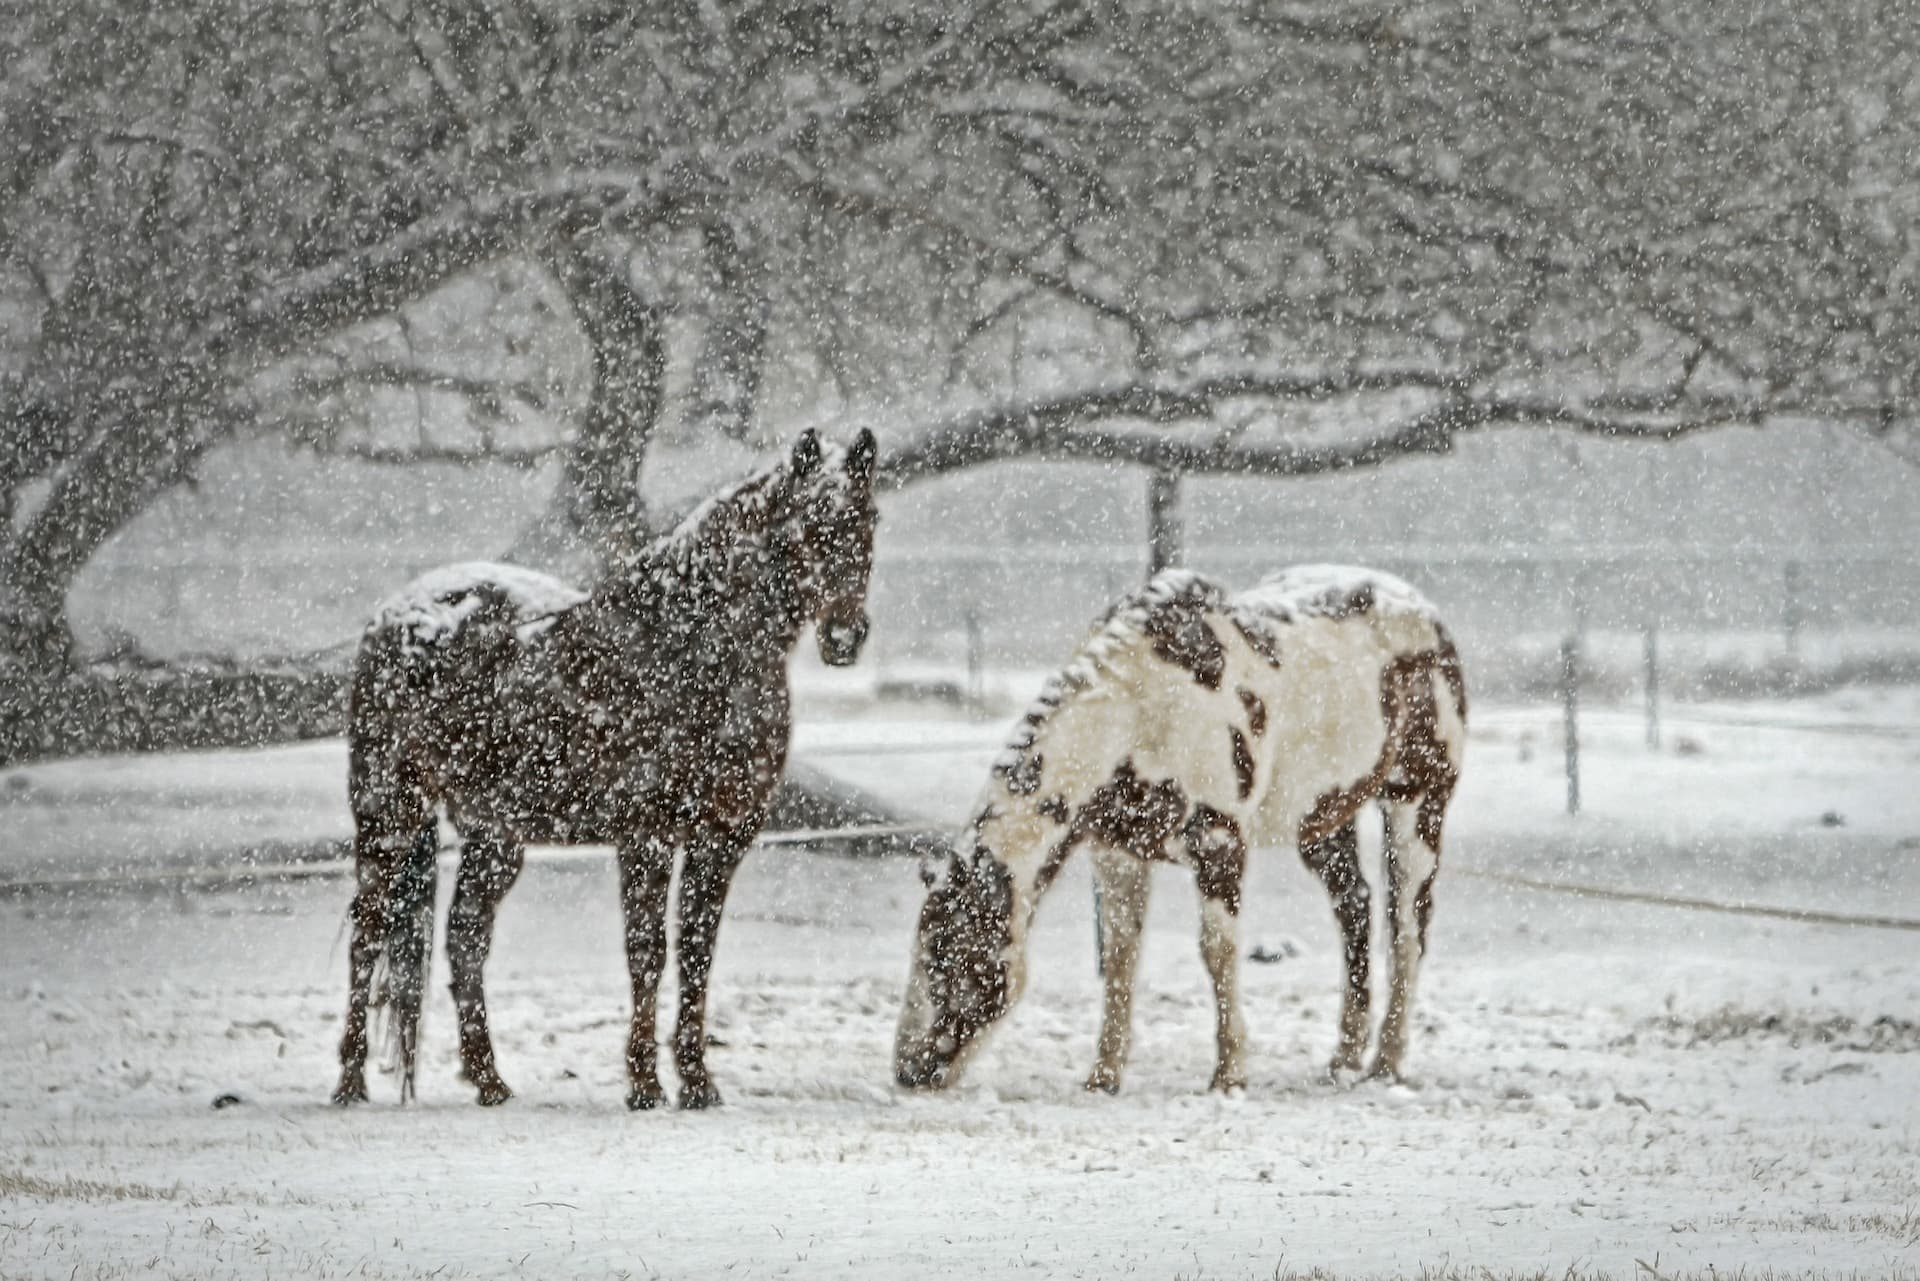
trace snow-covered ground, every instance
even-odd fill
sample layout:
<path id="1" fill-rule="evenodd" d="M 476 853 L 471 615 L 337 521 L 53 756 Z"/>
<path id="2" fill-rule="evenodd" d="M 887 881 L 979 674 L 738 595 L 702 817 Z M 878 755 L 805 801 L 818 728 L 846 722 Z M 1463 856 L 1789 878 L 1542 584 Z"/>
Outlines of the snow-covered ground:
<path id="1" fill-rule="evenodd" d="M 1287 852 L 1256 860 L 1243 941 L 1278 960 L 1243 967 L 1253 1077 L 1244 1098 L 1204 1094 L 1213 1047 L 1190 881 L 1160 873 L 1142 970 L 1133 1071 L 1117 1099 L 1082 1095 L 1098 1015 L 1087 872 L 1072 866 L 1041 911 L 1029 993 L 956 1093 L 907 1098 L 890 1087 L 888 1051 L 920 889 L 913 866 L 767 848 L 748 861 L 729 907 L 713 997 L 713 1065 L 729 1106 L 711 1114 L 626 1113 L 620 1060 L 626 1005 L 613 874 L 605 854 L 537 856 L 504 910 L 488 982 L 502 1069 L 519 1096 L 504 1109 L 478 1109 L 457 1077 L 450 1003 L 430 1005 L 420 1105 L 399 1109 L 392 1078 L 375 1078 L 375 1104 L 346 1112 L 327 1106 L 344 989 L 343 879 L 271 880 L 218 892 L 113 880 L 129 871 L 320 855 L 347 832 L 340 745 L 151 759 L 59 762 L 0 772 L 0 881 L 95 877 L 94 883 L 0 894 L 0 1278 L 76 1276 L 1265 1277 L 1324 1269 L 1335 1276 L 1755 1273 L 1920 1276 L 1920 939 L 1913 931 L 1791 921 L 1539 891 L 1500 877 L 1853 915 L 1920 918 L 1920 690 L 1876 688 L 1797 701 L 1669 707 L 1660 751 L 1648 751 L 1636 712 L 1600 708 L 1585 717 L 1582 816 L 1565 816 L 1558 716 L 1548 708 L 1481 707 L 1449 841 L 1407 1086 L 1323 1084 L 1337 1001 L 1335 934 L 1323 895 Z M 824 687 L 805 705 L 800 742 L 816 764 L 940 821 L 965 812 L 1006 721 L 879 705 Z"/>

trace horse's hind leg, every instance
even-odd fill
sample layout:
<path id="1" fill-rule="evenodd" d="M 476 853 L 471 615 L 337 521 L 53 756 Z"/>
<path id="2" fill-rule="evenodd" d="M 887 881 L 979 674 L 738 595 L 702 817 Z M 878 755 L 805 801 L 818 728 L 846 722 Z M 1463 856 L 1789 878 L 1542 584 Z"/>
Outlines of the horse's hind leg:
<path id="1" fill-rule="evenodd" d="M 1439 867 L 1441 819 L 1450 789 L 1444 786 L 1413 801 L 1391 801 L 1386 808 L 1387 919 L 1391 941 L 1392 969 L 1387 1006 L 1380 1030 L 1378 1051 L 1369 1075 L 1399 1079 L 1402 1070 L 1419 967 L 1424 954 L 1432 907 L 1433 884 Z"/>
<path id="2" fill-rule="evenodd" d="M 388 885 L 386 952 L 392 1038 L 401 1072 L 401 1102 L 414 1098 L 421 1018 L 424 1007 L 434 929 L 438 865 L 438 826 L 430 817 L 419 829 Z"/>
<path id="3" fill-rule="evenodd" d="M 496 912 L 501 900 L 515 882 L 524 864 L 524 846 L 501 833 L 480 832 L 467 841 L 462 851 L 448 923 L 448 944 L 452 993 L 456 1007 L 464 1076 L 478 1088 L 478 1103 L 492 1106 L 506 1101 L 513 1093 L 498 1074 L 487 1020 L 482 973 L 491 948 Z"/>
<path id="4" fill-rule="evenodd" d="M 331 1100 L 341 1105 L 364 1101 L 368 1098 L 365 1080 L 368 1010 L 376 963 L 388 941 L 389 895 L 393 880 L 418 837 L 421 826 L 432 818 L 423 800 L 413 799 L 390 804 L 373 813 L 356 815 L 355 860 L 356 890 L 350 909 L 349 980 L 348 1004 L 340 1047 L 341 1075 Z"/>
<path id="5" fill-rule="evenodd" d="M 746 851 L 757 822 L 741 832 L 731 831 L 690 848 L 683 865 L 679 899 L 679 937 L 678 941 L 679 1003 L 674 1042 L 675 1064 L 682 1082 L 680 1105 L 683 1109 L 702 1109 L 719 1105 L 723 1101 L 707 1070 L 705 1018 L 708 988 L 720 921 L 733 874 Z"/>
<path id="6" fill-rule="evenodd" d="M 664 1097 L 658 1078 L 656 1024 L 658 984 L 665 965 L 665 923 L 673 854 L 671 844 L 644 834 L 621 844 L 617 854 L 621 885 L 625 948 L 632 995 L 632 1010 L 626 1057 L 629 1082 L 628 1109 L 639 1110 L 657 1107 Z"/>
<path id="7" fill-rule="evenodd" d="M 1369 888 L 1360 865 L 1357 825 L 1352 818 L 1329 835 L 1302 847 L 1301 858 L 1327 888 L 1341 932 L 1345 977 L 1337 1047 L 1329 1065 L 1329 1072 L 1359 1071 L 1368 1038 L 1370 1022 L 1370 941 L 1371 921 Z"/>
<path id="8" fill-rule="evenodd" d="M 1150 869 L 1144 862 L 1104 844 L 1096 844 L 1092 851 L 1092 864 L 1097 884 L 1101 931 L 1101 964 L 1104 978 L 1105 998 L 1097 1061 L 1085 1084 L 1086 1090 L 1117 1094 L 1131 1046 L 1131 1004 L 1140 940 L 1150 890 Z"/>

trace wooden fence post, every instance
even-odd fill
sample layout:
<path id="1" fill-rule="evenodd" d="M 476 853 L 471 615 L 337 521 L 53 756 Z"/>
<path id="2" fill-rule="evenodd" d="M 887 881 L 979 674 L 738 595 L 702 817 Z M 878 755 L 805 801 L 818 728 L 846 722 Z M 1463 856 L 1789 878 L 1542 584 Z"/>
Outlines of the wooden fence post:
<path id="1" fill-rule="evenodd" d="M 1643 634 L 1646 730 L 1646 746 L 1656 751 L 1660 745 L 1659 696 L 1657 633 L 1655 623 L 1647 622 Z"/>
<path id="2" fill-rule="evenodd" d="M 1178 508 L 1180 483 L 1180 473 L 1171 466 L 1155 467 L 1150 476 L 1148 489 L 1149 547 L 1149 576 L 1178 563 L 1182 560 L 1182 534 Z"/>
<path id="3" fill-rule="evenodd" d="M 1802 571 L 1799 561 L 1790 560 L 1785 563 L 1783 570 L 1783 591 L 1782 624 L 1787 655 L 1791 658 L 1799 656 L 1799 633 L 1802 621 L 1800 596 Z"/>
<path id="4" fill-rule="evenodd" d="M 1567 784 L 1567 814 L 1578 815 L 1580 808 L 1579 759 L 1579 742 L 1577 725 L 1578 697 L 1579 642 L 1577 637 L 1569 636 L 1562 643 L 1560 670 L 1565 739 L 1565 768 Z"/>
<path id="5" fill-rule="evenodd" d="M 977 711 L 984 707 L 984 653 L 983 630 L 978 610 L 970 607 L 965 613 L 966 653 L 966 665 L 967 673 L 965 697 L 971 708 Z"/>

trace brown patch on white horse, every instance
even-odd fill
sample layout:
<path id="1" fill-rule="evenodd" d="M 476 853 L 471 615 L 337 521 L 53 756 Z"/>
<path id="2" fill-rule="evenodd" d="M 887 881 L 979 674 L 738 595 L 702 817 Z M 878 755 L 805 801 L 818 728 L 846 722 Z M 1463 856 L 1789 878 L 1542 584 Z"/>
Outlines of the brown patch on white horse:
<path id="1" fill-rule="evenodd" d="M 1264 735 L 1267 727 L 1267 710 L 1264 702 L 1257 694 L 1243 686 L 1237 688 L 1237 694 L 1247 715 L 1249 733 L 1256 737 Z"/>
<path id="2" fill-rule="evenodd" d="M 1360 1070 L 1370 1027 L 1371 984 L 1370 961 L 1371 910 L 1369 885 L 1360 866 L 1357 824 L 1352 819 L 1326 836 L 1299 848 L 1303 862 L 1320 879 L 1331 900 L 1340 932 L 1345 979 L 1338 1042 L 1329 1067 L 1334 1073 Z"/>
<path id="3" fill-rule="evenodd" d="M 1231 756 L 1236 782 L 1236 791 L 1239 798 L 1244 800 L 1250 797 L 1255 785 L 1255 762 L 1246 737 L 1237 726 L 1230 726 L 1228 731 L 1231 745 Z"/>
<path id="4" fill-rule="evenodd" d="M 1243 615 L 1236 613 L 1233 619 L 1234 626 L 1248 646 L 1271 666 L 1276 668 L 1282 665 L 1282 656 L 1277 639 L 1269 628 L 1255 623 Z M 1289 615 L 1284 617 L 1277 616 L 1271 621 L 1279 623 L 1292 621 Z"/>
<path id="5" fill-rule="evenodd" d="M 1369 613 L 1375 606 L 1375 586 L 1368 581 L 1355 584 L 1339 584 L 1300 600 L 1298 607 L 1300 614 L 1329 618 L 1338 621 Z"/>
<path id="6" fill-rule="evenodd" d="M 1226 664 L 1225 646 L 1208 621 L 1207 614 L 1218 610 L 1224 597 L 1218 586 L 1198 575 L 1176 570 L 1157 575 L 1143 590 L 1124 598 L 1109 610 L 1102 634 L 1121 628 L 1147 638 L 1154 654 L 1163 661 L 1189 673 L 1194 681 L 1209 690 L 1219 689 Z M 1073 678 L 1054 682 L 1072 692 L 1085 677 L 1077 665 L 1068 667 Z"/>
<path id="7" fill-rule="evenodd" d="M 1164 858 L 1166 844 L 1180 828 L 1188 809 L 1185 791 L 1172 780 L 1149 780 L 1141 776 L 1130 757 L 1120 763 L 1109 780 L 1094 791 L 1078 809 L 1072 827 L 1077 838 L 1097 840 L 1145 861 Z"/>
<path id="8" fill-rule="evenodd" d="M 1301 848 L 1313 845 L 1347 822 L 1362 805 L 1381 797 L 1396 799 L 1399 794 L 1424 795 L 1437 767 L 1433 757 L 1440 749 L 1434 737 L 1435 713 L 1430 676 L 1440 668 L 1438 649 L 1394 657 L 1381 673 L 1379 699 L 1384 735 L 1372 766 L 1364 776 L 1321 792 L 1300 825 L 1297 842 Z M 1404 772 L 1398 780 L 1388 779 L 1397 766 Z"/>
<path id="9" fill-rule="evenodd" d="M 1237 916 L 1240 909 L 1242 884 L 1248 851 L 1240 824 L 1230 816 L 1204 804 L 1195 807 L 1181 829 L 1188 861 L 1195 874 L 1197 888 L 1204 898 L 1219 901 L 1229 914 Z"/>
<path id="10" fill-rule="evenodd" d="M 1224 646 L 1196 604 L 1181 599 L 1163 606 L 1148 615 L 1146 629 L 1156 656 L 1189 672 L 1197 683 L 1208 689 L 1218 689 L 1225 666 Z"/>

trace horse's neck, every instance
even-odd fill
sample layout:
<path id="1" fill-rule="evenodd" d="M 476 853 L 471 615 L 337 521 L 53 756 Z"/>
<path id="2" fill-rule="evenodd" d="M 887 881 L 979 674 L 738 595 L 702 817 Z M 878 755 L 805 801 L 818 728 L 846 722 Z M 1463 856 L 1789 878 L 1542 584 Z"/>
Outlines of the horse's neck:
<path id="1" fill-rule="evenodd" d="M 1132 700 L 1113 697 L 1106 683 L 1125 679 L 1126 654 L 1103 652 L 1098 663 L 1076 663 L 1049 684 L 995 765 L 991 779 L 977 807 L 973 833 L 1005 866 L 1016 896 L 1015 930 L 1020 933 L 1070 853 L 1067 825 L 1128 755 L 1133 738 Z"/>
<path id="2" fill-rule="evenodd" d="M 1115 762 L 1106 760 L 1108 704 L 1104 701 L 1070 699 L 1053 710 L 1022 748 L 1019 734 L 997 763 L 973 824 L 973 834 L 1005 867 L 1014 895 L 1013 927 L 1016 939 L 1023 937 L 1033 914 L 1071 852 L 1069 823 L 1111 773 Z"/>
<path id="3" fill-rule="evenodd" d="M 1011 797 L 1003 794 L 989 798 L 970 833 L 998 860 L 1008 875 L 1013 897 L 1012 930 L 1016 941 L 1023 939 L 1031 917 L 1052 881 L 1050 876 L 1042 876 L 1049 859 L 1066 836 L 1066 830 L 1039 811 L 1034 797 Z"/>
<path id="4" fill-rule="evenodd" d="M 717 503 L 672 532 L 655 541 L 630 564 L 615 571 L 594 588 L 580 610 L 587 628 L 603 635 L 629 634 L 657 649 L 708 658 L 754 653 L 784 656 L 797 640 L 804 621 L 772 589 L 764 533 L 712 537 L 712 523 L 732 521 L 736 515 Z"/>

